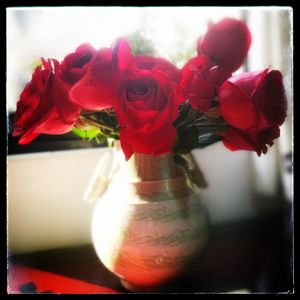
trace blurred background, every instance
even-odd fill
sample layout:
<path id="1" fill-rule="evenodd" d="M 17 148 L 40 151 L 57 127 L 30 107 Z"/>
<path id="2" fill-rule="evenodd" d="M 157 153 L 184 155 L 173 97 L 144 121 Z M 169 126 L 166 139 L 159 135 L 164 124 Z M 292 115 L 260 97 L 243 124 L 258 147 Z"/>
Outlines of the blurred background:
<path id="1" fill-rule="evenodd" d="M 208 188 L 199 192 L 206 203 L 212 223 L 219 224 L 273 213 L 288 205 L 292 219 L 293 185 L 293 141 L 292 44 L 292 9 L 285 7 L 254 8 L 224 7 L 79 7 L 7 8 L 7 115 L 10 121 L 15 111 L 20 92 L 31 78 L 33 68 L 40 57 L 62 59 L 84 42 L 90 42 L 95 48 L 109 47 L 117 37 L 128 36 L 138 33 L 152 43 L 154 55 L 166 57 L 179 67 L 196 54 L 196 40 L 206 32 L 208 22 L 217 22 L 223 18 L 232 17 L 246 21 L 252 34 L 252 43 L 247 60 L 235 74 L 267 68 L 277 69 L 282 72 L 288 100 L 288 115 L 285 122 L 281 127 L 281 135 L 267 154 L 259 157 L 254 153 L 244 151 L 230 152 L 220 142 L 203 149 L 192 151 L 209 184 Z M 20 253 L 90 243 L 90 221 L 93 205 L 83 201 L 83 195 L 99 159 L 109 149 L 96 147 L 86 142 L 82 143 L 69 138 L 57 137 L 57 140 L 45 140 L 42 135 L 32 146 L 17 146 L 17 140 L 10 137 L 11 127 L 9 122 L 8 131 L 9 141 L 7 158 L 8 248 L 11 253 Z M 72 146 L 55 147 L 64 143 Z"/>

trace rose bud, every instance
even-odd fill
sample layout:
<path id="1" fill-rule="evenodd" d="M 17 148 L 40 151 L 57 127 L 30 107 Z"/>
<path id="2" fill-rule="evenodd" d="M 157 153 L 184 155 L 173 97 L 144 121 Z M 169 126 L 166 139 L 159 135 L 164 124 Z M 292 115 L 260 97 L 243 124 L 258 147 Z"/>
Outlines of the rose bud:
<path id="1" fill-rule="evenodd" d="M 207 54 L 216 64 L 225 68 L 230 72 L 236 71 L 242 64 L 247 55 L 251 42 L 251 34 L 246 24 L 240 20 L 227 18 L 217 23 L 209 25 L 208 31 L 203 37 L 198 40 L 198 54 Z"/>

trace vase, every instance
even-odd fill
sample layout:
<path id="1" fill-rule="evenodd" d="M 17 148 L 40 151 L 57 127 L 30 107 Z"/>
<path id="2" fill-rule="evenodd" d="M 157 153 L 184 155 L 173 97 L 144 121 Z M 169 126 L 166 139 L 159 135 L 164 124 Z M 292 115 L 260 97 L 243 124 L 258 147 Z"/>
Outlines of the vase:
<path id="1" fill-rule="evenodd" d="M 158 157 L 142 154 L 135 154 L 126 162 L 120 150 L 119 163 L 119 168 L 113 177 L 104 195 L 97 200 L 93 208 L 91 231 L 93 246 L 99 258 L 106 268 L 119 277 L 123 286 L 128 290 L 134 292 L 162 291 L 168 283 L 186 272 L 189 264 L 200 255 L 206 245 L 208 236 L 208 223 L 205 208 L 197 192 L 189 185 L 187 176 L 181 167 L 175 164 L 173 154 L 169 153 Z"/>

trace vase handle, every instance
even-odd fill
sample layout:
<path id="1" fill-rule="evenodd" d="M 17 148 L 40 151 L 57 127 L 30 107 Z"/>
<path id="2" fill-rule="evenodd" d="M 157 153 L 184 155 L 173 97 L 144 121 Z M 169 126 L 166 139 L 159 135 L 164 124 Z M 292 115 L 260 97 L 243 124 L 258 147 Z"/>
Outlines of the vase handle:
<path id="1" fill-rule="evenodd" d="M 197 186 L 199 188 L 206 188 L 208 185 L 206 181 L 203 173 L 195 159 L 193 155 L 194 154 L 189 153 L 185 155 L 185 157 L 188 163 L 190 172 L 193 179 L 193 181 Z"/>
<path id="2" fill-rule="evenodd" d="M 91 203 L 96 199 L 103 196 L 107 189 L 109 185 L 114 174 L 118 168 L 118 164 L 116 160 L 115 151 L 109 151 L 104 153 L 104 154 L 100 159 L 96 167 L 88 184 L 88 186 L 84 193 L 83 197 L 84 201 Z"/>

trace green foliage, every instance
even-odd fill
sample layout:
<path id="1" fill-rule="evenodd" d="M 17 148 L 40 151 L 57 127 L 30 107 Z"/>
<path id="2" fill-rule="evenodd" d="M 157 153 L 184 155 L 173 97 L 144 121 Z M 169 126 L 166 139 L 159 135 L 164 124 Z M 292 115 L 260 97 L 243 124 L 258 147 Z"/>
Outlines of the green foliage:
<path id="1" fill-rule="evenodd" d="M 88 139 L 88 141 L 90 141 L 95 138 L 95 140 L 98 142 L 96 143 L 103 144 L 106 140 L 106 139 L 101 133 L 99 128 L 93 128 L 86 130 L 81 129 L 76 127 L 75 126 L 72 130 L 73 133 L 78 136 L 84 139 Z"/>
<path id="2" fill-rule="evenodd" d="M 78 121 L 77 121 L 76 125 L 72 130 L 73 133 L 82 138 L 90 140 L 95 139 L 99 144 L 108 143 L 108 139 L 114 139 L 119 140 L 119 127 L 114 111 L 108 111 L 102 110 L 104 111 L 82 111 Z"/>
<path id="3" fill-rule="evenodd" d="M 37 59 L 39 60 L 36 60 L 31 63 L 27 66 L 29 70 L 34 71 L 36 67 L 41 65 L 42 63 L 41 59 Z"/>
<path id="4" fill-rule="evenodd" d="M 91 116 L 95 121 L 105 125 L 113 131 L 118 131 L 118 126 L 119 128 L 118 122 L 116 118 L 115 113 L 111 111 L 111 112 L 108 113 L 107 111 L 95 111 Z"/>
<path id="5" fill-rule="evenodd" d="M 72 130 L 73 133 L 78 136 L 85 139 L 90 139 L 94 138 L 98 133 L 99 135 L 99 130 L 96 128 L 94 128 L 90 130 L 83 130 L 79 128 L 75 127 Z"/>
<path id="6" fill-rule="evenodd" d="M 156 54 L 156 50 L 152 41 L 149 39 L 145 37 L 140 33 L 139 32 L 135 32 L 125 37 L 128 41 L 130 44 L 132 51 L 134 55 L 148 55 L 155 56 Z"/>
<path id="7" fill-rule="evenodd" d="M 183 66 L 188 60 L 197 55 L 194 45 L 192 46 L 194 47 L 186 48 L 180 48 L 175 54 L 171 56 L 171 62 L 178 66 Z"/>
<path id="8" fill-rule="evenodd" d="M 203 148 L 212 144 L 218 142 L 222 140 L 222 137 L 215 132 L 206 132 L 204 131 L 200 132 L 199 128 L 196 127 L 198 126 L 188 126 L 190 127 L 180 128 L 177 131 L 178 136 L 177 138 L 177 142 L 173 149 L 174 152 L 182 154 L 186 154 L 190 152 L 192 150 L 196 148 Z M 208 128 L 207 131 L 209 130 Z"/>

